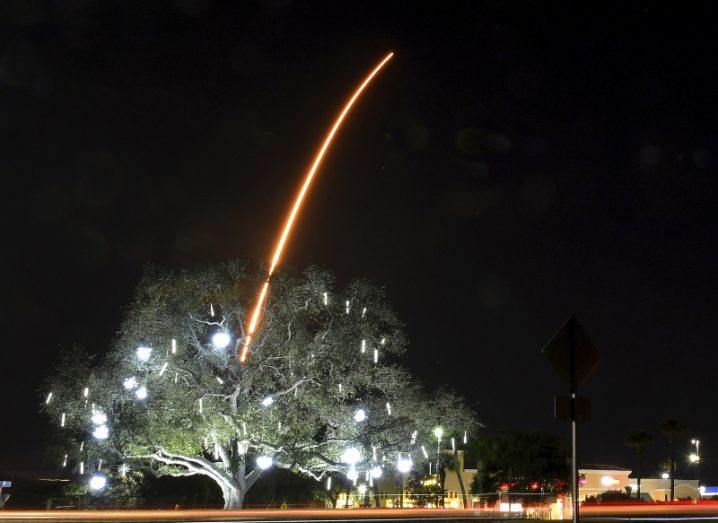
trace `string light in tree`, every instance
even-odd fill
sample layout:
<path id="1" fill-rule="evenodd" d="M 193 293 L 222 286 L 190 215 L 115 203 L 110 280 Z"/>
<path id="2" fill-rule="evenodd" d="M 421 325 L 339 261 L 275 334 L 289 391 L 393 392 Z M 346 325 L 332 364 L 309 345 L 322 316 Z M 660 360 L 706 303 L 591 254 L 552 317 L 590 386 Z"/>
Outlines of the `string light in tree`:
<path id="1" fill-rule="evenodd" d="M 95 410 L 92 415 L 91 420 L 94 425 L 101 425 L 105 424 L 107 420 L 107 416 L 102 412 L 97 410 Z"/>
<path id="2" fill-rule="evenodd" d="M 391 416 L 392 414 L 392 410 L 391 405 L 388 401 L 386 404 L 386 410 L 388 415 Z"/>
<path id="3" fill-rule="evenodd" d="M 49 404 L 53 396 L 53 392 L 49 392 L 46 398 L 45 403 L 46 405 Z"/>
<path id="4" fill-rule="evenodd" d="M 140 386 L 135 392 L 137 399 L 142 400 L 146 399 L 148 395 L 148 392 L 146 387 L 144 386 Z"/>
<path id="5" fill-rule="evenodd" d="M 203 412 L 203 398 L 199 398 L 198 403 L 198 408 L 199 414 L 202 414 Z"/>
<path id="6" fill-rule="evenodd" d="M 463 436 L 463 444 L 467 444 L 467 432 L 465 429 Z"/>
<path id="7" fill-rule="evenodd" d="M 370 477 L 376 479 L 380 478 L 382 476 L 383 470 L 380 466 L 376 465 L 371 468 L 370 473 Z"/>
<path id="8" fill-rule="evenodd" d="M 365 353 L 366 351 L 366 341 L 367 340 L 363 339 L 361 341 L 361 353 Z"/>
<path id="9" fill-rule="evenodd" d="M 328 294 L 329 293 L 325 292 L 323 294 L 323 302 L 326 307 L 328 304 Z"/>
<path id="10" fill-rule="evenodd" d="M 421 445 L 421 449 L 425 459 L 428 459 L 428 453 L 424 445 Z"/>
<path id="11" fill-rule="evenodd" d="M 164 362 L 159 372 L 159 376 L 163 376 L 168 366 L 168 362 Z"/>
<path id="12" fill-rule="evenodd" d="M 451 443 L 452 451 L 456 451 L 456 448 L 455 439 L 453 436 L 451 439 Z"/>
<path id="13" fill-rule="evenodd" d="M 132 376 L 132 377 L 126 379 L 123 383 L 124 388 L 127 390 L 131 390 L 137 387 L 138 383 L 136 377 Z"/>
<path id="14" fill-rule="evenodd" d="M 216 332 L 212 336 L 211 341 L 212 345 L 215 349 L 220 350 L 224 349 L 230 344 L 231 340 L 231 336 L 225 330 L 221 330 Z"/>
<path id="15" fill-rule="evenodd" d="M 350 467 L 347 472 L 346 475 L 347 479 L 348 479 L 356 483 L 356 482 L 358 478 L 358 472 L 354 467 Z"/>
<path id="16" fill-rule="evenodd" d="M 104 475 L 96 474 L 90 479 L 89 484 L 90 488 L 95 491 L 99 491 L 104 489 L 107 484 L 107 479 Z"/>
<path id="17" fill-rule="evenodd" d="M 130 471 L 130 467 L 127 464 L 123 463 L 118 467 L 118 471 L 122 477 L 126 477 L 127 473 Z"/>
<path id="18" fill-rule="evenodd" d="M 86 398 L 88 397 L 89 393 L 89 388 L 87 387 L 86 386 L 83 390 L 83 397 Z"/>
<path id="19" fill-rule="evenodd" d="M 177 343 L 176 339 L 173 338 L 171 341 L 171 352 L 172 354 L 176 354 L 177 348 Z"/>
<path id="20" fill-rule="evenodd" d="M 149 360 L 151 356 L 153 348 L 146 346 L 141 346 L 136 348 L 136 354 L 137 356 L 140 361 L 145 362 Z"/>
<path id="21" fill-rule="evenodd" d="M 261 470 L 265 470 L 269 468 L 273 465 L 273 459 L 271 456 L 265 455 L 261 455 L 256 458 L 256 464 L 260 469 Z"/>
<path id="22" fill-rule="evenodd" d="M 210 314 L 212 318 L 213 316 L 214 318 L 215 314 L 214 308 L 212 303 L 210 303 Z"/>
<path id="23" fill-rule="evenodd" d="M 84 461 L 80 461 L 79 466 L 79 473 L 80 475 L 84 475 Z"/>
<path id="24" fill-rule="evenodd" d="M 373 358 L 374 364 L 377 364 L 378 362 L 378 357 L 379 353 L 378 349 L 374 349 L 374 353 Z"/>
<path id="25" fill-rule="evenodd" d="M 331 476 L 328 476 L 326 482 L 326 490 L 331 490 L 332 480 Z"/>
<path id="26" fill-rule="evenodd" d="M 372 461 L 376 461 L 377 457 L 376 450 L 376 446 L 372 446 Z"/>
<path id="27" fill-rule="evenodd" d="M 359 423 L 363 422 L 367 419 L 367 415 L 365 410 L 360 408 L 355 411 L 355 412 L 353 417 L 355 422 Z"/>
<path id="28" fill-rule="evenodd" d="M 361 314 L 362 320 L 365 316 L 367 311 L 367 309 L 365 306 L 362 311 L 362 316 Z"/>
<path id="29" fill-rule="evenodd" d="M 66 416 L 65 412 L 62 412 L 61 415 L 61 419 L 60 426 L 65 428 Z"/>
<path id="30" fill-rule="evenodd" d="M 223 386 L 224 382 L 219 376 L 215 376 L 216 379 L 221 386 L 222 384 Z"/>
<path id="31" fill-rule="evenodd" d="M 95 428 L 92 434 L 97 440 L 104 440 L 108 438 L 109 436 L 109 431 L 108 427 L 104 424 L 101 424 Z"/>
<path id="32" fill-rule="evenodd" d="M 348 299 L 345 303 L 345 310 L 346 314 L 349 314 L 350 310 L 350 303 Z"/>
<path id="33" fill-rule="evenodd" d="M 412 462 L 410 457 L 404 458 L 399 452 L 399 457 L 397 461 L 397 469 L 401 474 L 406 473 L 410 471 L 412 467 Z"/>
<path id="34" fill-rule="evenodd" d="M 274 398 L 271 396 L 267 396 L 261 400 L 261 405 L 264 407 L 270 407 L 274 402 Z"/>
<path id="35" fill-rule="evenodd" d="M 67 466 L 68 456 L 66 453 L 63 458 L 62 467 L 65 468 Z"/>
<path id="36" fill-rule="evenodd" d="M 349 447 L 344 450 L 341 456 L 341 461 L 353 467 L 355 465 L 362 460 L 361 452 L 357 448 L 353 447 Z"/>

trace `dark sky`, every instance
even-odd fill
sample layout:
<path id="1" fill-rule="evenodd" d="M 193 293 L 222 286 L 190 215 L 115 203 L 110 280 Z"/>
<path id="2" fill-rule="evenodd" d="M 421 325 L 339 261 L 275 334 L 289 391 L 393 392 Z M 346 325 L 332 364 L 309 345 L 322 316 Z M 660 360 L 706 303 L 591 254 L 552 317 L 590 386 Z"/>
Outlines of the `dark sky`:
<path id="1" fill-rule="evenodd" d="M 40 461 L 43 424 L 37 413 L 41 380 L 50 372 L 59 347 L 76 342 L 101 353 L 116 330 L 144 263 L 155 262 L 177 267 L 233 257 L 267 260 L 275 231 L 319 138 L 356 81 L 389 49 L 397 55 L 352 115 L 320 174 L 285 259 L 298 269 L 315 263 L 333 270 L 342 281 L 364 276 L 384 286 L 411 339 L 408 363 L 429 385 L 450 384 L 473 402 L 490 430 L 529 426 L 564 434 L 569 428 L 552 420 L 552 396 L 564 392 L 539 350 L 565 319 L 574 312 L 602 352 L 601 366 L 583 393 L 593 400 L 594 420 L 583 427 L 585 461 L 631 466 L 633 461 L 622 440 L 629 429 L 642 425 L 655 430 L 661 417 L 678 416 L 691 427 L 680 447 L 681 476 L 695 474 L 684 464 L 691 436 L 703 440 L 703 475 L 718 483 L 718 398 L 715 385 L 718 312 L 716 217 L 718 151 L 715 23 L 718 7 L 693 3 L 663 8 L 628 2 L 439 2 L 423 8 L 416 2 L 169 1 L 9 0 L 0 9 L 0 167 L 3 177 L 3 329 L 0 467 L 35 467 Z M 653 472 L 668 450 L 659 435 L 647 467 Z"/>

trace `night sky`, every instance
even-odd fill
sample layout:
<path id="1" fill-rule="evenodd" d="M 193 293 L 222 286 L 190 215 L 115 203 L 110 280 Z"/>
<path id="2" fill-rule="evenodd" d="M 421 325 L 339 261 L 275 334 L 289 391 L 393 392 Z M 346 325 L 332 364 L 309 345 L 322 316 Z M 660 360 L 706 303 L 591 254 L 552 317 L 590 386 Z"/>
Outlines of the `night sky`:
<path id="1" fill-rule="evenodd" d="M 690 428 L 679 448 L 679 476 L 696 477 L 686 460 L 691 436 L 702 439 L 702 477 L 718 483 L 718 397 L 715 384 L 718 301 L 716 222 L 718 148 L 715 25 L 718 7 L 680 4 L 664 8 L 629 2 L 439 2 L 424 8 L 417 2 L 252 2 L 172 1 L 8 0 L 0 6 L 0 168 L 3 178 L 2 330 L 0 468 L 41 467 L 44 422 L 38 413 L 41 386 L 61 346 L 77 343 L 101 354 L 118 328 L 144 263 L 181 267 L 240 256 L 266 261 L 278 226 L 317 143 L 353 85 L 390 49 L 397 54 L 357 107 L 322 170 L 284 260 L 298 269 L 314 263 L 333 270 L 341 283 L 360 276 L 384 286 L 410 337 L 407 364 L 430 386 L 449 384 L 470 400 L 490 432 L 506 428 L 541 428 L 564 436 L 569 427 L 553 420 L 553 396 L 564 391 L 539 350 L 569 315 L 575 313 L 603 354 L 600 366 L 582 393 L 593 400 L 593 421 L 582 426 L 584 462 L 633 466 L 632 454 L 622 443 L 628 430 L 642 425 L 654 430 L 663 416 L 681 417 Z M 659 433 L 646 465 L 652 473 L 669 452 Z"/>

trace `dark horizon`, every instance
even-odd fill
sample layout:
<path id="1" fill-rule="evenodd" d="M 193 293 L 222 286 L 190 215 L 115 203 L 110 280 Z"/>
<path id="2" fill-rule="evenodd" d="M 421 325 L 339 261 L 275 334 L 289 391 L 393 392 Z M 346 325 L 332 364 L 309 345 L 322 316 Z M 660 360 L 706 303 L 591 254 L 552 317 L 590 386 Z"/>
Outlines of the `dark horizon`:
<path id="1" fill-rule="evenodd" d="M 429 386 L 450 385 L 472 402 L 488 429 L 537 428 L 565 436 L 569 426 L 553 420 L 553 395 L 565 393 L 540 350 L 570 314 L 575 314 L 602 353 L 601 365 L 582 393 L 593 400 L 593 421 L 581 426 L 583 461 L 633 467 L 635 459 L 622 441 L 629 429 L 645 426 L 656 433 L 645 467 L 647 475 L 667 456 L 667 445 L 656 428 L 663 417 L 680 417 L 688 426 L 676 476 L 696 477 L 685 461 L 692 436 L 701 439 L 701 479 L 718 484 L 718 460 L 711 451 L 718 440 L 713 348 L 718 317 L 716 226 L 716 108 L 713 31 L 716 7 L 708 2 L 674 9 L 638 3 L 587 6 L 568 2 L 530 6 L 500 0 L 449 4 L 425 10 L 410 3 L 321 5 L 272 0 L 244 4 L 190 0 L 127 6 L 122 2 L 9 2 L 2 7 L 0 79 L 4 109 L 1 164 L 11 185 L 6 189 L 6 332 L 10 333 L 2 360 L 6 429 L 0 437 L 0 469 L 40 467 L 42 444 L 39 389 L 60 347 L 76 343 L 101 354 L 116 331 L 146 262 L 178 267 L 237 257 L 266 261 L 280 221 L 321 136 L 357 80 L 388 50 L 397 54 L 354 112 L 322 169 L 286 253 L 285 263 L 299 269 L 315 264 L 328 268 L 343 282 L 365 277 L 383 286 L 405 326 L 410 343 L 407 364 Z"/>

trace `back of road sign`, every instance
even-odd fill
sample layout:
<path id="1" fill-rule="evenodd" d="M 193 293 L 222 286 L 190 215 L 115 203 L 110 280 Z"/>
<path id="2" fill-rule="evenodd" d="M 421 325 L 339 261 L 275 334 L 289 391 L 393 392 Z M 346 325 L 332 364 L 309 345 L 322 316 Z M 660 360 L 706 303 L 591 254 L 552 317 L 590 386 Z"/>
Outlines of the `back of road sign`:
<path id="1" fill-rule="evenodd" d="M 561 380 L 566 386 L 570 392 L 575 392 L 596 369 L 599 359 L 599 352 L 575 317 L 571 316 L 542 350 Z M 572 362 L 575 367 L 575 383 L 572 383 Z"/>

